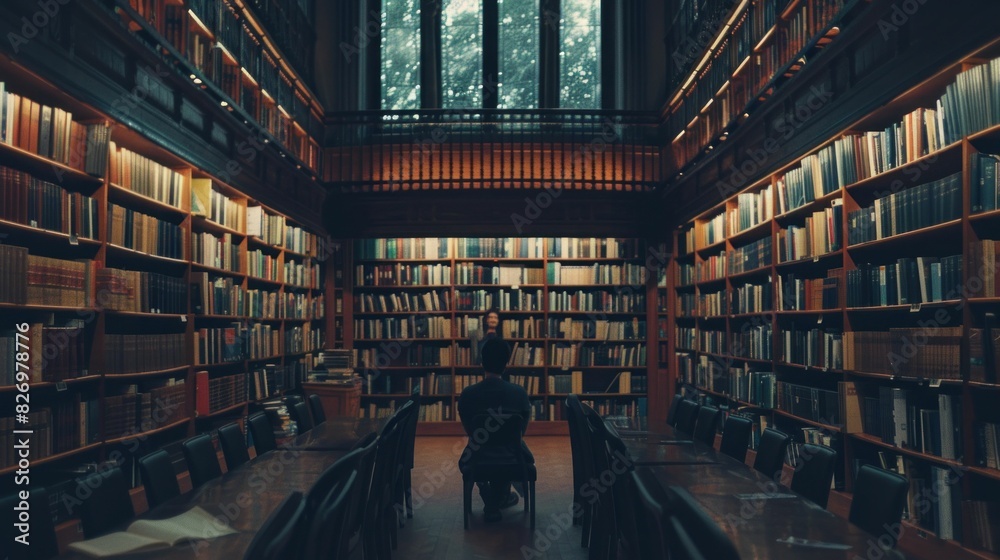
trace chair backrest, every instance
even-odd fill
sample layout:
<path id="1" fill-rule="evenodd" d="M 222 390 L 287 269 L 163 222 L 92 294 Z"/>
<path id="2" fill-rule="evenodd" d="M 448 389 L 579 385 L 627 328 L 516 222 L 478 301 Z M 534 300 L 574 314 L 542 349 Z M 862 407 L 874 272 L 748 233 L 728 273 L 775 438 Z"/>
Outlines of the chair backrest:
<path id="1" fill-rule="evenodd" d="M 782 432 L 772 428 L 766 428 L 761 435 L 754 463 L 753 468 L 774 480 L 780 479 L 787 448 L 790 442 L 790 437 Z"/>
<path id="2" fill-rule="evenodd" d="M 640 543 L 640 533 L 637 519 L 635 515 L 635 504 L 637 500 L 631 480 L 624 474 L 634 470 L 634 463 L 626 447 L 612 424 L 606 420 L 595 422 L 592 427 L 596 436 L 595 443 L 603 442 L 602 448 L 607 455 L 606 461 L 611 472 L 616 474 L 609 489 L 615 514 L 607 518 L 612 521 L 621 547 L 627 557 L 641 556 L 643 547 Z"/>
<path id="3" fill-rule="evenodd" d="M 753 423 L 750 419 L 740 416 L 731 413 L 727 418 L 724 424 L 722 439 L 720 447 L 720 452 L 729 456 L 741 462 L 745 462 L 746 456 L 753 427 Z"/>
<path id="4" fill-rule="evenodd" d="M 358 477 L 354 490 L 349 511 L 353 513 L 353 518 L 349 520 L 350 526 L 350 535 L 354 535 L 361 530 L 365 512 L 368 503 L 371 490 L 377 451 L 379 443 L 379 434 L 371 433 L 357 443 L 352 450 L 360 450 L 361 454 L 358 460 L 356 470 Z"/>
<path id="5" fill-rule="evenodd" d="M 589 432 L 579 398 L 576 394 L 569 394 L 566 401 L 568 428 L 569 426 L 574 483 L 574 503 L 584 507 L 584 500 L 582 493 L 584 489 L 583 485 L 592 477 L 588 475 L 592 469 L 592 459 L 590 455 L 590 439 Z"/>
<path id="6" fill-rule="evenodd" d="M 855 481 L 854 492 L 849 515 L 849 521 L 875 536 L 889 538 L 891 543 L 895 545 L 895 535 L 899 535 L 899 528 L 894 526 L 899 524 L 906 499 L 909 484 L 905 476 L 869 465 L 863 465 L 859 470 Z"/>
<path id="7" fill-rule="evenodd" d="M 668 409 L 666 420 L 666 424 L 673 426 L 675 425 L 676 416 L 679 403 L 683 400 L 683 395 L 679 392 L 674 394 L 674 396 Z"/>
<path id="8" fill-rule="evenodd" d="M 22 533 L 15 531 L 15 523 L 23 523 L 18 518 L 19 512 L 25 509 L 18 495 L 13 494 L 0 498 L 0 539 L 7 544 L 10 560 L 47 560 L 58 555 L 58 544 L 47 495 L 45 488 L 37 488 L 30 490 L 26 506 L 30 512 L 29 542 L 27 546 L 15 543 L 14 538 Z"/>
<path id="9" fill-rule="evenodd" d="M 693 401 L 685 399 L 678 404 L 674 427 L 679 430 L 687 434 L 692 435 L 694 430 L 700 405 Z"/>
<path id="10" fill-rule="evenodd" d="M 508 453 L 511 458 L 518 462 L 523 462 L 522 443 L 524 420 L 520 414 L 500 414 L 496 415 L 482 414 L 477 414 L 472 419 L 469 425 L 473 436 L 469 439 L 479 447 L 474 447 L 468 464 L 473 467 L 481 460 L 489 461 L 494 458 L 497 451 L 502 450 Z"/>
<path id="11" fill-rule="evenodd" d="M 151 509 L 170 499 L 180 495 L 180 488 L 172 462 L 168 453 L 162 449 L 146 455 L 138 460 L 139 471 L 148 505 Z"/>
<path id="12" fill-rule="evenodd" d="M 277 448 L 277 443 L 274 434 L 273 427 L 266 413 L 262 411 L 251 415 L 248 419 L 248 430 L 252 437 L 256 454 L 258 456 Z"/>
<path id="13" fill-rule="evenodd" d="M 351 498 L 358 480 L 358 472 L 351 470 L 332 488 L 331 492 L 308 522 L 309 528 L 304 544 L 302 558 L 316 559 L 320 558 L 337 560 L 348 556 L 344 555 L 346 547 L 346 541 L 350 539 L 349 525 Z"/>
<path id="14" fill-rule="evenodd" d="M 408 414 L 408 420 L 401 436 L 401 442 L 403 446 L 403 465 L 409 469 L 414 469 L 415 440 L 417 427 L 419 419 L 419 411 L 421 404 L 420 386 L 416 386 L 412 391 L 410 399 L 412 410 Z"/>
<path id="15" fill-rule="evenodd" d="M 714 446 L 715 437 L 718 429 L 718 425 L 722 414 L 718 408 L 710 406 L 702 406 L 698 412 L 696 424 L 693 435 L 693 439 L 704 443 L 710 446 Z"/>
<path id="16" fill-rule="evenodd" d="M 635 493 L 634 514 L 637 521 L 637 527 L 641 536 L 639 543 L 640 547 L 639 560 L 670 557 L 668 550 L 664 524 L 667 522 L 669 506 L 665 501 L 654 496 L 655 489 L 652 485 L 647 483 L 641 475 L 642 471 L 637 469 L 628 474 Z"/>
<path id="17" fill-rule="evenodd" d="M 305 501 L 301 492 L 295 491 L 288 495 L 268 517 L 264 523 L 254 536 L 244 555 L 244 560 L 276 560 L 290 557 L 289 551 L 296 543 L 292 543 L 292 538 L 305 510 Z"/>
<path id="18" fill-rule="evenodd" d="M 791 490 L 822 507 L 826 508 L 834 472 L 834 463 L 838 454 L 830 447 L 806 443 L 800 449 L 801 464 L 797 466 L 791 482 Z"/>
<path id="19" fill-rule="evenodd" d="M 739 560 L 740 556 L 734 544 L 725 532 L 684 488 L 672 485 L 669 489 L 675 514 L 683 529 L 680 533 L 688 535 L 702 556 L 714 560 Z"/>
<path id="20" fill-rule="evenodd" d="M 310 394 L 308 398 L 313 420 L 317 424 L 325 421 L 326 419 L 325 409 L 323 407 L 322 400 L 317 394 Z"/>
<path id="21" fill-rule="evenodd" d="M 98 472 L 92 473 L 78 482 L 77 496 L 87 496 L 81 500 L 78 511 L 85 538 L 92 538 L 116 529 L 124 529 L 118 526 L 135 516 L 127 482 L 121 470 L 116 467 L 102 473 Z"/>
<path id="22" fill-rule="evenodd" d="M 715 559 L 702 553 L 690 535 L 684 527 L 682 521 L 677 517 L 671 516 L 667 518 L 664 529 L 664 537 L 667 541 L 667 555 L 658 558 L 669 558 L 672 560 L 713 560 Z"/>
<path id="23" fill-rule="evenodd" d="M 187 440 L 182 443 L 183 452 L 186 460 L 193 487 L 197 488 L 205 483 L 218 477 L 222 474 L 217 454 L 210 435 L 206 434 L 201 434 Z"/>
<path id="24" fill-rule="evenodd" d="M 306 495 L 306 516 L 310 518 L 318 511 L 320 506 L 329 496 L 336 486 L 357 469 L 359 460 L 363 454 L 362 450 L 354 450 L 345 455 L 324 470 L 317 478 Z"/>
<path id="25" fill-rule="evenodd" d="M 288 406 L 288 409 L 291 419 L 296 422 L 297 430 L 297 434 L 302 434 L 310 430 L 315 426 L 310 415 L 308 405 L 304 402 L 300 401 Z"/>
<path id="26" fill-rule="evenodd" d="M 238 424 L 234 422 L 220 427 L 218 431 L 220 444 L 227 466 L 230 471 L 249 461 L 249 456 L 244 433 Z"/>

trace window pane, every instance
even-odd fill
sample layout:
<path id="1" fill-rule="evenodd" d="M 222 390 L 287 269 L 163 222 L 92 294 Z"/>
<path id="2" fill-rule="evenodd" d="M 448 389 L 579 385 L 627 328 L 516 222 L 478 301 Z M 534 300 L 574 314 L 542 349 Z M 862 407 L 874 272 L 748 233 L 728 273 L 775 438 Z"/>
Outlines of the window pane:
<path id="1" fill-rule="evenodd" d="M 562 0 L 561 7 L 562 14 L 560 36 L 560 106 L 564 108 L 595 109 L 600 108 L 600 0 Z"/>
<path id="2" fill-rule="evenodd" d="M 498 0 L 500 22 L 499 26 L 498 97 L 498 107 L 506 109 L 530 109 L 538 107 L 539 87 L 538 61 L 539 57 L 539 0 Z"/>
<path id="3" fill-rule="evenodd" d="M 420 26 L 419 0 L 384 0 L 381 29 L 381 65 L 382 109 L 389 110 L 416 109 L 420 108 L 420 74 L 419 70 L 420 42 L 419 38 Z"/>
<path id="4" fill-rule="evenodd" d="M 442 104 L 444 108 L 482 108 L 482 0 L 444 0 L 442 8 Z"/>

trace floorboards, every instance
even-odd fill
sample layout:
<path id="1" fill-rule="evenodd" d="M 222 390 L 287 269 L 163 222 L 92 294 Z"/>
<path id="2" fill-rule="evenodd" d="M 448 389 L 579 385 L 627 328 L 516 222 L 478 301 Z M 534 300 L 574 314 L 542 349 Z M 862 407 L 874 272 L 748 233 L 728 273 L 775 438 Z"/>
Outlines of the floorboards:
<path id="1" fill-rule="evenodd" d="M 463 527 L 462 502 L 462 478 L 456 466 L 467 439 L 454 437 L 417 437 L 415 451 L 415 467 L 412 474 L 414 516 L 399 533 L 399 548 L 393 552 L 393 560 L 473 560 L 486 559 L 585 560 L 588 550 L 580 546 L 581 531 L 577 525 L 565 530 L 558 520 L 568 521 L 572 512 L 572 467 L 569 437 L 550 436 L 525 438 L 535 457 L 539 475 L 536 491 L 536 530 L 530 531 L 523 503 L 503 511 L 503 521 L 487 524 L 483 522 L 482 503 L 475 489 L 473 493 L 473 514 L 468 532 Z"/>

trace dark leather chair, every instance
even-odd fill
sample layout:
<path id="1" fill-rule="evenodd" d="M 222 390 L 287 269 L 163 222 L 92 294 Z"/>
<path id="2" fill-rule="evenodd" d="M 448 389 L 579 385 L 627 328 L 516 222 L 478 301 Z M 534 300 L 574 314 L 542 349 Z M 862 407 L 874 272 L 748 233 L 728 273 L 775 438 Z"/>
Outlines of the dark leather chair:
<path id="1" fill-rule="evenodd" d="M 723 432 L 720 448 L 720 452 L 729 456 L 741 462 L 745 462 L 746 456 L 753 427 L 753 423 L 750 419 L 732 414 L 730 414 L 724 423 Z"/>
<path id="2" fill-rule="evenodd" d="M 593 516 L 591 520 L 589 535 L 586 544 L 590 549 L 589 556 L 590 560 L 611 560 L 617 556 L 612 548 L 615 542 L 614 511 L 614 500 L 608 491 L 590 493 L 597 498 L 592 500 Z M 606 448 L 595 433 L 594 426 L 604 421 L 590 405 L 580 403 L 590 450 L 591 470 L 596 479 L 610 468 L 606 451 L 601 451 Z"/>
<path id="3" fill-rule="evenodd" d="M 680 522 L 682 529 L 681 533 L 687 535 L 704 558 L 715 560 L 739 560 L 740 556 L 734 544 L 724 531 L 688 492 L 684 488 L 677 486 L 672 486 L 667 489 L 676 517 Z"/>
<path id="4" fill-rule="evenodd" d="M 242 430 L 236 422 L 220 427 L 218 431 L 220 443 L 228 470 L 233 470 L 250 460 L 245 436 Z"/>
<path id="5" fill-rule="evenodd" d="M 849 514 L 849 521 L 875 536 L 888 538 L 894 547 L 898 528 L 906 500 L 909 484 L 905 476 L 869 465 L 864 465 L 859 470 L 855 481 L 853 497 Z"/>
<path id="6" fill-rule="evenodd" d="M 17 494 L 13 494 L 0 498 L 0 539 L 6 544 L 10 560 L 47 560 L 58 555 L 58 544 L 50 510 L 46 488 L 35 488 L 30 491 L 27 501 L 30 513 L 29 544 L 26 546 L 15 542 L 14 538 L 22 533 L 15 530 L 14 524 L 19 523 L 18 514 L 14 509 L 21 501 Z"/>
<path id="7" fill-rule="evenodd" d="M 461 469 L 463 480 L 463 507 L 465 528 L 469 529 L 469 519 L 472 509 L 472 494 L 474 483 L 496 481 L 519 481 L 523 483 L 526 490 L 524 509 L 529 515 L 531 530 L 535 525 L 535 484 L 537 480 L 537 470 L 534 464 L 526 462 L 522 449 L 522 440 L 525 423 L 522 417 L 516 414 L 503 414 L 498 417 L 487 415 L 477 415 L 471 421 L 472 433 L 482 430 L 490 435 L 478 450 L 474 451 Z M 489 459 L 488 449 L 504 451 L 509 460 L 495 461 Z"/>
<path id="8" fill-rule="evenodd" d="M 421 402 L 420 388 L 418 384 L 412 392 L 410 398 L 413 408 L 401 435 L 401 444 L 403 448 L 403 460 L 401 464 L 403 468 L 402 479 L 403 498 L 405 502 L 407 518 L 413 518 L 412 497 L 412 471 L 414 467 L 415 451 L 415 440 Z"/>
<path id="9" fill-rule="evenodd" d="M 308 398 L 310 410 L 315 424 L 318 424 L 325 421 L 326 417 L 321 398 L 315 394 L 311 394 Z"/>
<path id="10" fill-rule="evenodd" d="M 148 505 L 151 509 L 181 494 L 177 477 L 172 462 L 168 453 L 162 449 L 144 456 L 138 460 L 139 471 Z"/>
<path id="11" fill-rule="evenodd" d="M 244 555 L 244 560 L 282 560 L 291 557 L 290 551 L 295 550 L 297 543 L 293 543 L 293 537 L 305 510 L 305 501 L 301 492 L 296 491 L 288 495 L 271 514 L 254 536 Z"/>
<path id="12" fill-rule="evenodd" d="M 639 560 L 660 560 L 668 558 L 682 560 L 704 560 L 705 558 L 682 526 L 681 521 L 673 514 L 672 505 L 668 496 L 661 488 L 656 480 L 644 475 L 644 470 L 636 470 L 629 474 L 636 494 L 635 513 L 641 531 Z"/>
<path id="13" fill-rule="evenodd" d="M 678 404 L 674 427 L 678 430 L 689 435 L 693 435 L 694 430 L 700 405 L 693 401 L 685 399 Z"/>
<path id="14" fill-rule="evenodd" d="M 834 472 L 834 465 L 837 455 L 836 451 L 829 447 L 807 443 L 802 445 L 800 452 L 801 462 L 794 473 L 791 483 L 791 490 L 815 503 L 821 507 L 826 508 Z"/>
<path id="15" fill-rule="evenodd" d="M 644 547 L 640 544 L 639 522 L 635 516 L 635 504 L 637 500 L 628 474 L 634 470 L 634 463 L 627 449 L 611 423 L 594 415 L 587 415 L 593 435 L 593 447 L 598 452 L 599 472 L 616 473 L 608 490 L 611 507 L 603 518 L 610 527 L 612 538 L 610 552 L 619 550 L 628 558 L 641 556 Z"/>
<path id="16" fill-rule="evenodd" d="M 396 471 L 397 463 L 396 458 L 401 437 L 402 428 L 400 424 L 401 418 L 397 411 L 384 426 L 378 438 L 370 487 L 364 513 L 362 536 L 364 560 L 384 559 L 391 557 L 391 549 L 394 545 L 397 525 L 396 513 L 393 508 L 393 481 Z M 403 408 L 408 408 L 409 402 Z"/>
<path id="17" fill-rule="evenodd" d="M 753 467 L 756 470 L 774 480 L 780 479 L 787 448 L 790 442 L 790 437 L 782 432 L 772 428 L 767 428 L 761 435 Z"/>
<path id="18" fill-rule="evenodd" d="M 278 447 L 274 435 L 273 427 L 265 412 L 259 412 L 252 415 L 248 418 L 248 430 L 253 440 L 256 455 L 259 456 Z"/>
<path id="19" fill-rule="evenodd" d="M 319 510 L 321 504 L 326 501 L 337 485 L 357 469 L 359 461 L 363 453 L 361 450 L 352 450 L 324 470 L 315 480 L 306 495 L 306 510 L 305 515 L 310 518 Z"/>
<path id="20" fill-rule="evenodd" d="M 718 425 L 721 418 L 721 412 L 718 408 L 710 406 L 702 406 L 698 412 L 696 424 L 693 435 L 693 439 L 714 447 L 715 437 L 718 429 Z"/>
<path id="21" fill-rule="evenodd" d="M 296 422 L 297 430 L 297 434 L 302 434 L 307 432 L 313 428 L 314 424 L 310 415 L 308 405 L 304 402 L 295 402 L 297 403 L 287 405 L 289 414 L 292 420 Z"/>
<path id="22" fill-rule="evenodd" d="M 349 510 L 353 515 L 346 523 L 347 535 L 345 542 L 344 554 L 348 554 L 362 543 L 363 533 L 363 526 L 371 490 L 377 452 L 380 436 L 374 432 L 357 442 L 351 451 L 360 450 L 361 454 L 357 462 L 358 479 L 354 487 Z"/>
<path id="23" fill-rule="evenodd" d="M 85 538 L 93 538 L 116 529 L 123 530 L 120 526 L 133 517 L 134 511 L 127 482 L 121 470 L 116 467 L 102 473 L 98 472 L 92 473 L 78 482 L 78 496 L 88 496 L 81 501 L 78 511 Z"/>
<path id="24" fill-rule="evenodd" d="M 676 416 L 679 403 L 683 400 L 683 395 L 679 392 L 674 395 L 674 396 L 668 409 L 666 420 L 666 423 L 671 426 L 675 426 Z"/>
<path id="25" fill-rule="evenodd" d="M 594 455 L 591 446 L 591 440 L 590 429 L 578 396 L 574 394 L 569 394 L 566 401 L 568 426 L 570 431 L 574 482 L 574 502 L 583 514 L 574 518 L 574 523 L 579 522 L 582 526 L 581 546 L 588 546 L 590 541 L 591 527 L 597 500 L 584 498 L 583 493 L 585 486 L 595 476 Z"/>
<path id="26" fill-rule="evenodd" d="M 193 487 L 196 488 L 218 477 L 222 474 L 216 451 L 211 438 L 208 434 L 202 434 L 183 441 L 182 447 Z"/>
<path id="27" fill-rule="evenodd" d="M 352 515 L 350 508 L 354 488 L 358 483 L 358 473 L 352 469 L 345 473 L 339 473 L 343 476 L 336 482 L 326 498 L 319 505 L 318 509 L 306 518 L 307 522 L 299 525 L 308 525 L 307 535 L 302 544 L 302 558 L 309 559 L 341 560 L 349 557 L 345 554 L 346 542 L 350 537 L 348 528 L 350 524 L 349 520 Z"/>

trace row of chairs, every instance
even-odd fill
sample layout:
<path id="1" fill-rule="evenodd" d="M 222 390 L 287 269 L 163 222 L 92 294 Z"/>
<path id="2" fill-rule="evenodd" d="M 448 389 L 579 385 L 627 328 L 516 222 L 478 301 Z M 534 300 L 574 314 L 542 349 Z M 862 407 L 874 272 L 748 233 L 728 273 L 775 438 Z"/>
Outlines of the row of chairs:
<path id="1" fill-rule="evenodd" d="M 311 393 L 308 398 L 308 403 L 300 401 L 296 402 L 288 402 L 287 406 L 290 418 L 296 423 L 298 434 L 306 433 L 318 424 L 327 420 L 320 396 Z"/>

